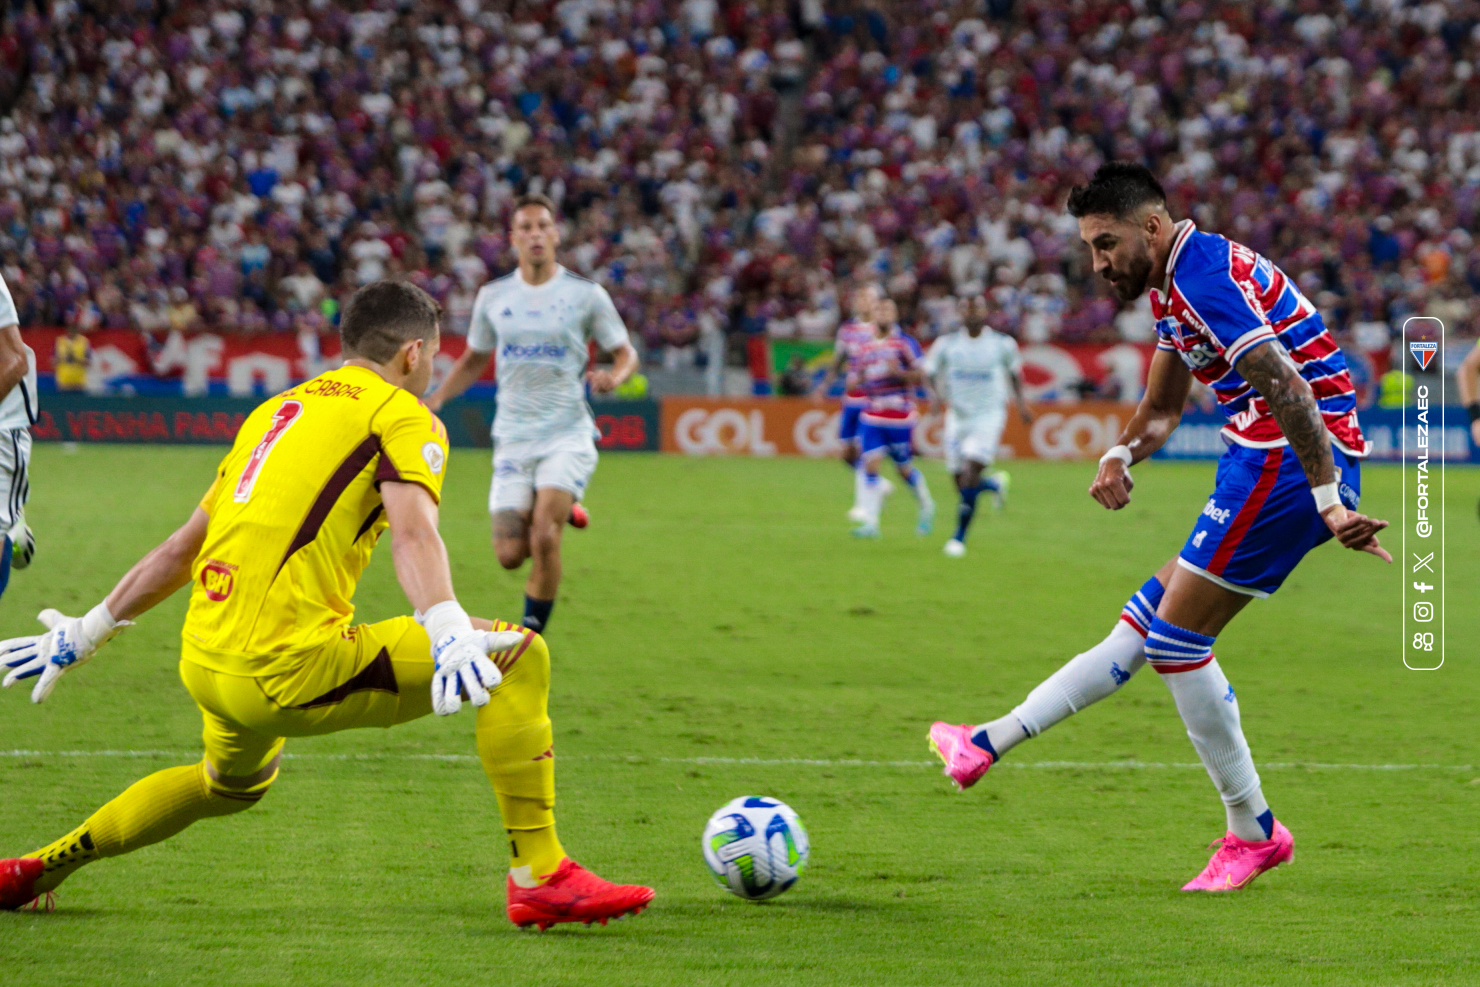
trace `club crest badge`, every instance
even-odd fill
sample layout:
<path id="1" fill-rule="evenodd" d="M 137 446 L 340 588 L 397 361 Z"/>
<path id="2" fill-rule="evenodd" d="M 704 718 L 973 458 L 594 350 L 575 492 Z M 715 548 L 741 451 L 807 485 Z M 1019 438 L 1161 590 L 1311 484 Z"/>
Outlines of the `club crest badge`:
<path id="1" fill-rule="evenodd" d="M 1422 342 L 1416 341 L 1409 343 L 1409 349 L 1422 371 L 1427 369 L 1438 349 L 1438 342 Z"/>

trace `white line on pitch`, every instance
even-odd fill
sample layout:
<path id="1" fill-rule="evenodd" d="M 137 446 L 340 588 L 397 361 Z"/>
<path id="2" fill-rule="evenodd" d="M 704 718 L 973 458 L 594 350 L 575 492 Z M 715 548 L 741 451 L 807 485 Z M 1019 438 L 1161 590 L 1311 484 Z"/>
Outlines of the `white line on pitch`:
<path id="1" fill-rule="evenodd" d="M 903 760 L 893 761 L 854 759 L 690 757 L 685 758 L 647 757 L 636 755 L 564 755 L 561 759 L 633 764 L 662 763 L 700 765 L 853 767 L 876 768 L 939 768 L 939 762 L 932 760 Z M 1004 760 L 1000 766 L 1015 769 L 1062 770 L 1203 770 L 1203 764 L 1196 762 L 1151 762 L 1135 760 L 1101 761 L 1043 761 L 1029 762 Z M 1424 770 L 1475 771 L 1473 765 L 1428 763 L 1382 764 L 1298 762 L 1260 762 L 1258 768 L 1273 770 L 1400 771 Z M 15 758 L 45 757 L 172 758 L 189 759 L 198 757 L 200 752 L 168 750 L 71 750 L 49 751 L 14 749 L 0 751 L 0 757 Z M 473 754 L 439 753 L 302 753 L 284 752 L 284 759 L 340 761 L 378 760 L 424 760 L 474 763 L 480 759 Z"/>

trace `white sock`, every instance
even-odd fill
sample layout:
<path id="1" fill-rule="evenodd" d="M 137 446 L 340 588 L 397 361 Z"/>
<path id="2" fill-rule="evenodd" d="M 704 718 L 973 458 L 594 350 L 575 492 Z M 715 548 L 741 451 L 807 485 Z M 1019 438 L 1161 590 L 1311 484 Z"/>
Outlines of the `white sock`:
<path id="1" fill-rule="evenodd" d="M 1215 658 L 1205 666 L 1187 671 L 1166 673 L 1161 676 L 1171 691 L 1190 738 L 1225 804 L 1229 829 L 1241 839 L 1259 841 L 1268 840 L 1273 819 L 1263 795 L 1250 750 L 1242 731 L 1237 697 Z"/>
<path id="2" fill-rule="evenodd" d="M 1113 694 L 1145 664 L 1144 639 L 1135 629 L 1123 621 L 1117 621 L 1115 626 L 1104 640 L 1089 650 L 1076 656 L 1033 690 L 1024 701 L 1008 715 L 978 727 L 974 734 L 985 730 L 992 749 L 1001 755 L 1024 740 L 1036 736 L 1071 715 Z"/>
<path id="3" fill-rule="evenodd" d="M 882 478 L 876 474 L 865 474 L 863 487 L 860 493 L 860 502 L 865 524 L 875 526 L 879 524 L 883 503 L 887 489 Z"/>
<path id="4" fill-rule="evenodd" d="M 1258 842 L 1271 838 L 1273 817 L 1261 788 L 1257 787 L 1248 799 L 1234 803 L 1225 803 L 1227 827 L 1242 839 Z M 1264 824 L 1266 820 L 1272 825 L 1267 831 Z"/>
<path id="5" fill-rule="evenodd" d="M 908 481 L 917 499 L 923 508 L 933 506 L 933 499 L 922 470 L 914 468 Z"/>

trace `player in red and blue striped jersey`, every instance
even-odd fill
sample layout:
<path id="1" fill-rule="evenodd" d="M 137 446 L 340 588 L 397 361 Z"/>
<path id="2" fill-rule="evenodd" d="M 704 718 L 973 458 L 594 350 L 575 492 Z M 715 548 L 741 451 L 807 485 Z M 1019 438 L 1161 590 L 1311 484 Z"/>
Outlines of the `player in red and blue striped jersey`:
<path id="1" fill-rule="evenodd" d="M 828 392 L 839 375 L 843 377 L 845 390 L 843 395 L 839 434 L 842 461 L 854 471 L 855 481 L 854 503 L 848 514 L 849 520 L 862 521 L 865 480 L 860 447 L 860 416 L 868 401 L 858 373 L 859 359 L 864 348 L 878 337 L 878 329 L 873 320 L 881 294 L 877 285 L 866 283 L 854 290 L 850 301 L 853 318 L 839 327 L 835 340 L 834 361 L 813 394 L 819 400 Z"/>
<path id="2" fill-rule="evenodd" d="M 919 419 L 915 393 L 924 381 L 923 351 L 918 342 L 899 328 L 896 304 L 888 298 L 881 300 L 876 309 L 881 336 L 864 347 L 857 360 L 858 375 L 868 401 L 860 416 L 860 435 L 864 472 L 859 523 L 853 533 L 859 537 L 880 538 L 879 522 L 883 503 L 891 488 L 880 474 L 885 455 L 894 460 L 900 476 L 909 484 L 919 503 L 918 532 L 923 535 L 932 531 L 935 506 L 923 473 L 912 464 L 913 450 L 912 432 Z"/>
<path id="3" fill-rule="evenodd" d="M 1193 743 L 1225 803 L 1228 832 L 1207 867 L 1183 890 L 1224 891 L 1245 887 L 1260 874 L 1292 858 L 1295 840 L 1269 809 L 1241 725 L 1237 697 L 1212 652 L 1216 636 L 1251 599 L 1271 596 L 1308 551 L 1335 537 L 1343 546 L 1391 560 L 1376 536 L 1388 523 L 1359 514 L 1360 464 L 1369 448 L 1357 421 L 1355 391 L 1343 356 L 1314 307 L 1278 268 L 1245 246 L 1197 229 L 1190 220 L 1173 223 L 1159 182 L 1141 165 L 1114 163 L 1101 167 L 1088 185 L 1075 188 L 1068 201 L 1098 272 L 1126 302 L 1149 291 L 1159 339 L 1142 402 L 1115 446 L 1103 458 L 1089 493 L 1106 508 L 1120 510 L 1131 500 L 1130 466 L 1158 450 L 1178 425 L 1194 377 L 1213 389 L 1229 422 L 1222 431 L 1229 448 L 1219 464 L 1215 488 L 1182 550 L 1130 599 L 1110 636 L 1041 683 L 1011 714 L 977 727 L 935 723 L 929 737 L 959 787 L 971 786 L 1006 750 L 1110 694 L 1148 662 L 1169 686 Z"/>

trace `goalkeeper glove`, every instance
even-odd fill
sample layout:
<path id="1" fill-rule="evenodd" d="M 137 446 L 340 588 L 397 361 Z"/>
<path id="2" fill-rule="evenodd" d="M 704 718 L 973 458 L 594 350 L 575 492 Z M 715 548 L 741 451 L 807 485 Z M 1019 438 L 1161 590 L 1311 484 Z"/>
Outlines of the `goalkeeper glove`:
<path id="1" fill-rule="evenodd" d="M 80 618 L 69 617 L 54 609 L 43 610 L 37 617 L 48 629 L 46 634 L 14 638 L 0 642 L 0 663 L 11 669 L 4 679 L 3 686 L 7 688 L 22 679 L 40 676 L 31 694 L 33 703 L 41 703 L 48 697 L 63 673 L 88 661 L 99 648 L 132 622 L 115 620 L 105 601 Z"/>
<path id="2" fill-rule="evenodd" d="M 523 640 L 522 632 L 485 632 L 474 629 L 467 614 L 456 601 L 445 601 L 416 616 L 428 632 L 436 668 L 432 682 L 432 701 L 434 712 L 443 716 L 455 714 L 461 709 L 463 691 L 476 707 L 489 703 L 490 692 L 502 682 L 502 673 L 489 657 L 490 653 L 513 647 Z"/>

